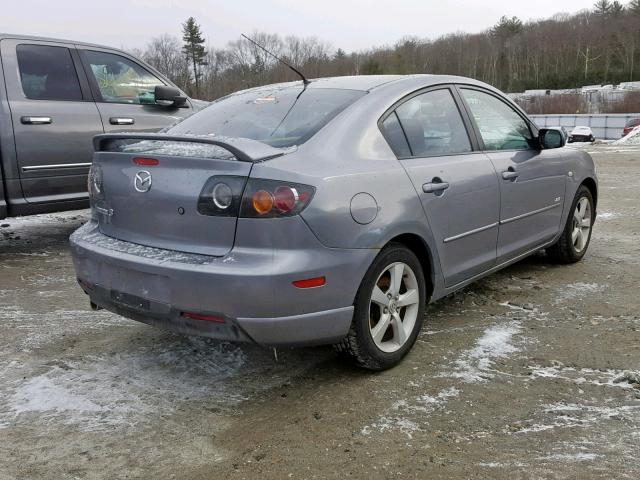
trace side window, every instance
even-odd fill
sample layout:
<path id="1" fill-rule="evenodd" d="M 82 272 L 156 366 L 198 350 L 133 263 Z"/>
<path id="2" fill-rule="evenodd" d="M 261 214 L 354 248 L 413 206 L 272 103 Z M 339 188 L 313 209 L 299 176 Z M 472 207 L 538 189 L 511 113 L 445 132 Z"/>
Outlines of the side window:
<path id="1" fill-rule="evenodd" d="M 408 140 L 413 156 L 434 156 L 469 152 L 472 150 L 468 134 L 451 92 L 447 89 L 441 89 L 422 94 L 412 98 L 398 107 L 396 112 Z"/>
<path id="2" fill-rule="evenodd" d="M 396 113 L 394 112 L 386 118 L 382 124 L 382 129 L 385 137 L 391 148 L 397 157 L 410 157 L 411 153 L 406 138 L 398 120 Z"/>
<path id="3" fill-rule="evenodd" d="M 78 101 L 82 100 L 82 94 L 78 78 L 69 49 L 64 47 L 28 44 L 21 44 L 16 47 L 17 58 L 21 82 L 24 94 L 28 99 L 43 100 L 57 100 Z"/>
<path id="4" fill-rule="evenodd" d="M 494 96 L 480 91 L 468 89 L 462 89 L 462 93 L 473 115 L 485 145 L 485 150 L 523 150 L 532 148 L 533 138 L 529 127 L 523 118 L 511 107 Z"/>
<path id="5" fill-rule="evenodd" d="M 165 85 L 163 82 L 136 63 L 122 56 L 104 52 L 88 50 L 84 52 L 102 97 L 102 102 L 113 103 L 146 104 L 155 104 L 154 88 L 158 85 Z"/>

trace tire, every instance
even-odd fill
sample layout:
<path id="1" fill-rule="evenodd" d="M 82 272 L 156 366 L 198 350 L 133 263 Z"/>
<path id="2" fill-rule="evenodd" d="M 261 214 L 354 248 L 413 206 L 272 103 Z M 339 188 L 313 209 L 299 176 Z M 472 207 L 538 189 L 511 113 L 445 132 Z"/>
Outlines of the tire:
<path id="1" fill-rule="evenodd" d="M 589 142 L 594 142 L 595 140 L 596 139 L 592 136 L 589 137 Z"/>
<path id="2" fill-rule="evenodd" d="M 347 355 L 361 367 L 376 371 L 384 370 L 397 365 L 413 346 L 422 326 L 426 300 L 426 283 L 423 270 L 416 255 L 402 244 L 390 244 L 381 251 L 366 273 L 357 292 L 354 304 L 354 315 L 348 336 L 334 347 L 340 352 Z"/>
<path id="3" fill-rule="evenodd" d="M 592 195 L 590 191 L 585 185 L 579 187 L 573 202 L 568 219 L 561 235 L 557 242 L 546 250 L 549 257 L 555 262 L 566 264 L 578 262 L 583 258 L 589 246 L 593 224 L 595 220 L 595 209 Z M 585 205 L 588 205 L 588 211 L 584 212 Z M 576 232 L 579 227 L 579 233 Z M 588 226 L 586 222 L 588 219 Z"/>

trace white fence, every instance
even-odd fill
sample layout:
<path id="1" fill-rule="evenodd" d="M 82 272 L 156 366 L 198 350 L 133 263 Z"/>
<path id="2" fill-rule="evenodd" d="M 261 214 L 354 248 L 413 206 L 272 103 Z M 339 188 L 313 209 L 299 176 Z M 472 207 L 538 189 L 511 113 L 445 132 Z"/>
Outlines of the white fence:
<path id="1" fill-rule="evenodd" d="M 640 118 L 640 113 L 636 114 L 573 114 L 551 115 L 529 115 L 539 127 L 564 126 L 570 132 L 573 127 L 578 126 L 590 126 L 596 139 L 617 139 L 621 138 L 623 129 L 626 123 L 633 118 Z"/>

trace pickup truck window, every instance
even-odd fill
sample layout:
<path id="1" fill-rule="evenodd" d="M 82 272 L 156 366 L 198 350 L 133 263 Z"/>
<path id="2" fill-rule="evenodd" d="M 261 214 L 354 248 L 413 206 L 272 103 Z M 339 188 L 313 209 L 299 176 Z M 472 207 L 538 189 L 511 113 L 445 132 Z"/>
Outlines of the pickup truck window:
<path id="1" fill-rule="evenodd" d="M 63 47 L 29 44 L 20 44 L 16 48 L 20 78 L 24 94 L 28 99 L 43 100 L 51 100 L 82 101 L 82 94 L 78 78 L 69 49 Z"/>
<path id="2" fill-rule="evenodd" d="M 163 82 L 136 63 L 122 56 L 105 52 L 86 50 L 85 54 L 101 95 L 103 102 L 112 103 L 143 104 L 155 104 L 154 88 L 158 85 L 165 85 Z"/>

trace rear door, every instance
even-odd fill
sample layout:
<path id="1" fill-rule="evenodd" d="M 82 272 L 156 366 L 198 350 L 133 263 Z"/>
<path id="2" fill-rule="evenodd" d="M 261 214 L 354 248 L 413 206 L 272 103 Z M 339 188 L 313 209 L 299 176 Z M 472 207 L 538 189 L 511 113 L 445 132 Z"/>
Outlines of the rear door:
<path id="1" fill-rule="evenodd" d="M 194 112 L 189 102 L 182 107 L 162 106 L 155 103 L 154 88 L 158 85 L 167 85 L 168 83 L 132 58 L 123 54 L 97 48 L 91 49 L 78 46 L 83 65 L 89 80 L 106 132 L 130 132 L 139 131 L 156 132 L 177 122 Z"/>
<path id="2" fill-rule="evenodd" d="M 541 150 L 530 125 L 522 115 L 502 98 L 485 90 L 461 86 L 460 92 L 475 123 L 486 154 L 494 164 L 500 184 L 501 202 L 497 258 L 500 263 L 536 247 L 553 238 L 559 230 L 567 175 L 567 170 L 562 149 Z"/>
<path id="3" fill-rule="evenodd" d="M 77 60 L 77 53 L 72 45 L 62 43 L 25 40 L 4 39 L 0 43 L 14 134 L 19 174 L 24 197 L 29 202 L 45 202 L 77 199 L 87 196 L 86 177 L 93 155 L 92 136 L 103 132 L 100 115 L 92 99 L 86 78 Z"/>
<path id="4" fill-rule="evenodd" d="M 419 195 L 431 230 L 437 242 L 437 246 L 446 285 L 452 286 L 486 270 L 495 264 L 499 208 L 499 187 L 495 170 L 490 160 L 480 152 L 474 151 L 475 137 L 469 135 L 467 125 L 468 120 L 461 112 L 455 100 L 455 91 L 448 87 L 440 87 L 422 92 L 405 101 L 383 120 L 382 127 Z"/>

